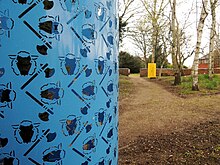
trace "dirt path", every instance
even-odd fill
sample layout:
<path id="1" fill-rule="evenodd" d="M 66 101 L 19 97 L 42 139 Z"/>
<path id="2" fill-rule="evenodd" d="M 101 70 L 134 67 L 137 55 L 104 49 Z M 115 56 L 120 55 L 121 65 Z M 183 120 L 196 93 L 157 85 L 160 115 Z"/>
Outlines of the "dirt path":
<path id="1" fill-rule="evenodd" d="M 120 110 L 119 121 L 119 151 L 125 149 L 141 136 L 141 137 L 145 136 L 158 134 L 159 135 L 166 135 L 172 132 L 181 131 L 187 128 L 191 128 L 191 127 L 200 123 L 204 123 L 208 121 L 212 121 L 220 117 L 220 95 L 208 96 L 196 98 L 186 99 L 180 98 L 168 92 L 160 86 L 143 78 L 135 76 L 131 76 L 130 79 L 134 86 L 134 92 L 131 96 L 120 101 L 119 105 Z"/>

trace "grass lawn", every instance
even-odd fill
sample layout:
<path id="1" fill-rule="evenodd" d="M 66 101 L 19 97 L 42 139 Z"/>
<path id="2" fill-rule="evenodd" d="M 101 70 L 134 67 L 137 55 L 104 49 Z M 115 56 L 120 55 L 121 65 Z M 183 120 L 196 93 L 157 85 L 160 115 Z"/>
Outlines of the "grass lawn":
<path id="1" fill-rule="evenodd" d="M 133 87 L 133 85 L 131 81 L 128 80 L 131 79 L 127 76 L 120 75 L 119 78 L 119 99 L 122 99 L 127 97 L 132 93 L 133 89 L 132 85 Z"/>
<path id="2" fill-rule="evenodd" d="M 192 77 L 190 76 L 183 76 L 182 78 L 182 82 L 181 84 L 177 86 L 173 86 L 174 78 L 173 76 L 168 76 L 160 78 L 162 79 L 150 80 L 156 82 L 159 84 L 160 84 L 173 93 L 183 96 L 202 95 L 208 95 L 213 94 L 220 93 L 220 75 L 214 75 L 212 80 L 209 80 L 207 73 L 202 75 L 199 75 L 199 87 L 200 91 L 192 91 Z"/>

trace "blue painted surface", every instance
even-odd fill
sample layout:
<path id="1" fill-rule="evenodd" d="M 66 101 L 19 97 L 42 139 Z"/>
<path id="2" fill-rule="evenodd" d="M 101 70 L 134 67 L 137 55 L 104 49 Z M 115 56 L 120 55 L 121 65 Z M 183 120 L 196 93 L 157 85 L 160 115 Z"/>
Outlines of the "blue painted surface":
<path id="1" fill-rule="evenodd" d="M 0 0 L 0 164 L 5 164 L 22 165 L 26 164 L 57 165 L 68 165 L 72 164 L 81 165 L 97 165 L 99 164 L 116 165 L 118 157 L 118 56 L 118 24 L 116 0 L 107 1 L 105 0 L 74 0 Z"/>

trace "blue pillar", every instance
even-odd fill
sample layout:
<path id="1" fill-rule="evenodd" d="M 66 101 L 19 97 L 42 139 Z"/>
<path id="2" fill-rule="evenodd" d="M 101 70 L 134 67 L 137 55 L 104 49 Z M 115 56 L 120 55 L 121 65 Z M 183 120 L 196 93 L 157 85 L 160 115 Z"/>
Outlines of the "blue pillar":
<path id="1" fill-rule="evenodd" d="M 118 56 L 118 24 L 116 0 L 0 0 L 0 164 L 7 165 L 11 164 L 16 165 L 27 165 L 31 164 L 40 165 L 112 165 L 116 165 L 118 157 Z"/>

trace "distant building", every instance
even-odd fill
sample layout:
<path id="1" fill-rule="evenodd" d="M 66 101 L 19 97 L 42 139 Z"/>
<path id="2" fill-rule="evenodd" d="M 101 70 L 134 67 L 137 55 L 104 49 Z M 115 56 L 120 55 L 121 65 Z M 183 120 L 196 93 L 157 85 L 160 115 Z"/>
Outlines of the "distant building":
<path id="1" fill-rule="evenodd" d="M 208 68 L 209 64 L 209 59 L 208 54 L 203 56 L 199 59 L 199 66 L 197 67 L 202 68 Z M 214 53 L 214 68 L 220 68 L 220 50 L 215 50 Z"/>

